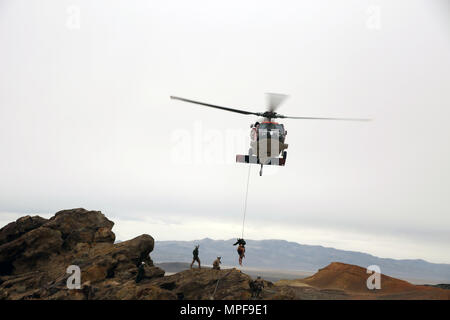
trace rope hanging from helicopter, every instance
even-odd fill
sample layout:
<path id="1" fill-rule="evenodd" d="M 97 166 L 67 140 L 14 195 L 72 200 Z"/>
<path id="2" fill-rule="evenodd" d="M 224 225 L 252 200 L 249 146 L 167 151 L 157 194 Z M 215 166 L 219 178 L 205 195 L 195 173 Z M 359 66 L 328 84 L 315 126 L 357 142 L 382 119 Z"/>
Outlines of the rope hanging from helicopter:
<path id="1" fill-rule="evenodd" d="M 248 194 L 249 184 L 250 174 L 251 166 L 249 163 L 248 168 L 248 172 L 247 181 L 246 192 L 244 206 L 244 210 L 242 226 L 242 231 L 241 238 L 244 239 L 244 232 L 245 222 L 247 207 Z"/>

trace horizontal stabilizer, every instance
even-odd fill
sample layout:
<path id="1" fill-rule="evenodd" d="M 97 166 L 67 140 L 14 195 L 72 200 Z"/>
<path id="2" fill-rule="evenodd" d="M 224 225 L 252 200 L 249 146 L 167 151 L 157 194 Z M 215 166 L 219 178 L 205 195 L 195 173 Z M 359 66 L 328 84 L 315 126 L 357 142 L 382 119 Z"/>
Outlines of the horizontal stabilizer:
<path id="1" fill-rule="evenodd" d="M 239 163 L 263 164 L 264 165 L 275 165 L 284 166 L 285 164 L 285 159 L 283 158 L 269 158 L 264 161 L 264 163 L 261 163 L 258 157 L 251 155 L 253 156 L 245 155 L 236 155 L 236 162 Z"/>

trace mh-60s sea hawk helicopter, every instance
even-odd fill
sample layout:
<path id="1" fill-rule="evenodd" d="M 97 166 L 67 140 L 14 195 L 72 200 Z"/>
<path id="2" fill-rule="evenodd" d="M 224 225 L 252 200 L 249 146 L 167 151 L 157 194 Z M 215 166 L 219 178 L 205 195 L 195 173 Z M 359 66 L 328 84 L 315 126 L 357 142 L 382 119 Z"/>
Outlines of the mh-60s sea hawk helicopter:
<path id="1" fill-rule="evenodd" d="M 250 125 L 251 131 L 251 140 L 248 155 L 236 155 L 236 162 L 261 164 L 260 177 L 262 174 L 263 165 L 275 165 L 284 166 L 286 162 L 288 144 L 284 143 L 287 133 L 283 124 L 273 121 L 273 119 L 295 119 L 330 120 L 361 121 L 370 121 L 370 119 L 344 118 L 301 117 L 297 117 L 285 116 L 274 112 L 288 96 L 283 94 L 271 93 L 266 93 L 268 106 L 267 111 L 263 112 L 251 112 L 243 110 L 209 104 L 174 96 L 169 97 L 173 99 L 205 106 L 246 115 L 254 115 L 264 118 Z"/>

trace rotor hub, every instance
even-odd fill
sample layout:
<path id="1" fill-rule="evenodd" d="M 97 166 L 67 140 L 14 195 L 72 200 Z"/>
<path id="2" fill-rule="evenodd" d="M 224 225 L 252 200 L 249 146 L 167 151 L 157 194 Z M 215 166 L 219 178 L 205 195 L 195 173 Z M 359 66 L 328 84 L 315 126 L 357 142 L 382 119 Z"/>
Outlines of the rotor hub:
<path id="1" fill-rule="evenodd" d="M 279 117 L 277 113 L 273 111 L 267 111 L 263 113 L 262 112 L 262 117 L 269 119 L 277 118 Z"/>

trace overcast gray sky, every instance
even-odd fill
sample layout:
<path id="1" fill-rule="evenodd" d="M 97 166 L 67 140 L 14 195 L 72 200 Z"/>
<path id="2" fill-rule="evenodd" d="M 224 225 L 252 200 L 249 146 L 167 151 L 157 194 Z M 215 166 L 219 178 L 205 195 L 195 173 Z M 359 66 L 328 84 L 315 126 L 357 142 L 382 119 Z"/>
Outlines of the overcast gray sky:
<path id="1" fill-rule="evenodd" d="M 170 94 L 253 111 L 265 111 L 264 92 L 279 92 L 291 95 L 278 112 L 295 116 L 371 117 L 374 121 L 367 123 L 297 120 L 284 120 L 289 145 L 287 166 L 280 168 L 266 168 L 261 178 L 255 165 L 251 170 L 245 237 L 255 239 L 273 238 L 359 251 L 390 258 L 421 258 L 434 262 L 450 263 L 450 1 L 430 0 L 210 1 L 124 1 L 0 0 L 0 227 L 27 213 L 49 216 L 61 209 L 77 207 L 103 211 L 115 224 L 117 239 L 125 240 L 146 232 L 158 240 L 227 239 L 240 236 L 248 165 L 234 163 L 235 155 L 248 151 L 249 125 L 255 118 L 170 100 Z"/>

